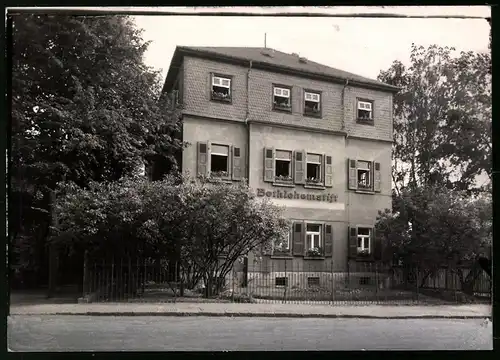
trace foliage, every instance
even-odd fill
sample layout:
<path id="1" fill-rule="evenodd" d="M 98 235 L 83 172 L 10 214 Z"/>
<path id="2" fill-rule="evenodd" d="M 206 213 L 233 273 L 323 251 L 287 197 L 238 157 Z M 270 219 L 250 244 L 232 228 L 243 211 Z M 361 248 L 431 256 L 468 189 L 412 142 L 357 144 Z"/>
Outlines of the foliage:
<path id="1" fill-rule="evenodd" d="M 410 267 L 414 266 L 425 273 L 422 283 L 440 267 L 448 266 L 454 271 L 463 275 L 462 267 L 469 266 L 491 246 L 492 236 L 492 208 L 491 197 L 485 196 L 471 198 L 464 193 L 443 188 L 433 187 L 403 190 L 401 195 L 394 198 L 393 211 L 380 212 L 376 224 L 376 234 L 387 244 L 385 258 L 390 259 L 394 254 L 396 258 L 402 258 L 405 265 Z M 462 278 L 464 283 L 473 279 Z"/>
<path id="2" fill-rule="evenodd" d="M 43 242 L 47 236 L 50 220 L 50 193 L 59 181 L 68 181 L 85 188 L 93 181 L 113 181 L 134 173 L 141 163 L 163 163 L 167 170 L 175 168 L 175 153 L 183 147 L 177 136 L 180 130 L 179 111 L 170 106 L 168 97 L 160 99 L 159 74 L 143 64 L 143 56 L 149 44 L 141 39 L 141 33 L 127 16 L 99 17 L 88 17 L 49 15 L 16 15 L 13 20 L 12 43 L 12 201 L 13 207 L 10 218 L 10 234 L 17 240 L 26 238 L 32 249 L 44 247 Z M 24 245 L 16 244 L 27 251 Z M 33 255 L 26 255 L 33 261 Z"/>
<path id="3" fill-rule="evenodd" d="M 410 60 L 411 64 L 408 68 L 399 61 L 394 61 L 389 69 L 380 73 L 378 80 L 401 87 L 401 91 L 394 96 L 394 158 L 393 178 L 397 191 L 407 186 L 415 187 L 419 186 L 438 185 L 460 190 L 474 191 L 478 190 L 474 185 L 475 176 L 485 173 L 491 178 L 491 156 L 492 152 L 491 137 L 491 55 L 486 53 L 462 52 L 457 56 L 453 56 L 454 48 L 431 46 L 426 49 L 421 46 L 412 45 Z"/>
<path id="4" fill-rule="evenodd" d="M 281 213 L 281 209 L 257 198 L 245 183 L 230 185 L 221 182 L 214 183 L 204 179 L 195 180 L 184 177 L 170 176 L 161 181 L 150 182 L 141 178 L 128 179 L 107 183 L 92 182 L 87 190 L 69 184 L 62 188 L 56 208 L 58 218 L 57 231 L 52 241 L 71 246 L 78 246 L 100 256 L 111 253 L 115 256 L 150 257 L 180 262 L 185 279 L 191 289 L 201 277 L 208 288 L 208 296 L 221 290 L 223 284 L 221 279 L 227 275 L 239 258 L 262 247 L 269 249 L 287 233 L 287 224 Z"/>

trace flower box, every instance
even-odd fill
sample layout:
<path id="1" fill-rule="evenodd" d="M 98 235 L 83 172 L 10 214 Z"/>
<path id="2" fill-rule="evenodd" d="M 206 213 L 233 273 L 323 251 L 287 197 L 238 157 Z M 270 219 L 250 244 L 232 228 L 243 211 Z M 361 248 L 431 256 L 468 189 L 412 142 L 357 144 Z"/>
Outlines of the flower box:
<path id="1" fill-rule="evenodd" d="M 280 104 L 276 102 L 274 102 L 274 109 L 280 110 L 291 111 L 291 104 Z"/>
<path id="2" fill-rule="evenodd" d="M 229 175 L 229 173 L 225 171 L 220 171 L 216 172 L 211 172 L 210 175 L 211 178 L 227 178 Z"/>
<path id="3" fill-rule="evenodd" d="M 306 182 L 307 184 L 318 185 L 322 183 L 321 179 L 312 178 L 308 178 L 307 180 L 306 178 Z"/>
<path id="4" fill-rule="evenodd" d="M 212 98 L 213 100 L 226 101 L 231 101 L 231 96 L 228 94 L 223 93 L 214 91 L 212 91 Z"/>
<path id="5" fill-rule="evenodd" d="M 307 250 L 306 255 L 308 257 L 323 257 L 324 253 L 322 248 L 317 247 L 312 249 Z"/>
<path id="6" fill-rule="evenodd" d="M 291 183 L 293 180 L 291 176 L 276 176 L 275 178 L 275 182 L 278 182 Z"/>

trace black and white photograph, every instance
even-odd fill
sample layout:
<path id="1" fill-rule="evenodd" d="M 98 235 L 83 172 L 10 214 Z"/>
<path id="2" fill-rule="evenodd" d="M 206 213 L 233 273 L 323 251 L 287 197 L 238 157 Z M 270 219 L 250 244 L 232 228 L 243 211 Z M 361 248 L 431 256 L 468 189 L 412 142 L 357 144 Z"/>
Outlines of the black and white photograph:
<path id="1" fill-rule="evenodd" d="M 281 7 L 248 7 L 6 8 L 7 82 L 9 133 L 7 156 L 8 351 L 15 352 L 199 351 L 346 351 L 493 350 L 492 304 L 492 121 L 491 8 L 487 6 L 285 6 Z"/>

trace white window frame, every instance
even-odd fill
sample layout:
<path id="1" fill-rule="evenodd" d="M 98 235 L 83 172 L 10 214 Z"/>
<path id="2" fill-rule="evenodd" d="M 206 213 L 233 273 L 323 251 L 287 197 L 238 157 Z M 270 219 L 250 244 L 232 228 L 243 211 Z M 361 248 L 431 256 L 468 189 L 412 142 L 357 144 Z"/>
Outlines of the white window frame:
<path id="1" fill-rule="evenodd" d="M 305 238 L 306 244 L 306 250 L 311 250 L 315 248 L 322 248 L 322 240 L 323 240 L 321 235 L 322 231 L 322 224 L 314 223 L 307 223 L 305 224 L 306 228 L 305 230 L 306 236 L 306 240 Z M 308 225 L 314 225 L 319 226 L 319 231 L 309 231 L 308 229 Z M 317 235 L 319 240 L 317 246 L 315 246 L 314 237 L 316 235 Z M 308 236 L 311 235 L 311 247 L 309 247 Z"/>
<path id="2" fill-rule="evenodd" d="M 308 164 L 314 164 L 319 165 L 319 179 L 321 183 L 324 179 L 323 178 L 323 171 L 322 166 L 323 166 L 322 162 L 323 156 L 320 154 L 311 153 L 307 153 L 306 156 L 306 170 Z M 311 161 L 310 157 L 307 155 L 312 155 L 319 156 L 319 162 L 313 161 Z M 310 179 L 311 178 L 308 173 L 306 178 Z"/>
<path id="3" fill-rule="evenodd" d="M 290 89 L 286 88 L 279 87 L 275 86 L 273 90 L 274 97 L 275 96 L 286 98 L 288 98 L 289 99 L 291 94 Z M 284 95 L 284 93 L 285 91 L 287 95 Z"/>
<path id="4" fill-rule="evenodd" d="M 274 160 L 275 164 L 275 171 L 274 175 L 275 177 L 279 176 L 276 174 L 277 167 L 276 165 L 277 161 L 288 161 L 289 166 L 289 177 L 292 177 L 293 179 L 292 172 L 292 162 L 293 152 L 289 150 L 278 150 L 277 148 L 276 153 L 280 151 L 282 152 L 286 152 L 290 155 L 288 160 L 287 159 L 279 158 L 276 156 Z"/>
<path id="5" fill-rule="evenodd" d="M 319 104 L 320 102 L 320 94 L 312 92 L 305 91 L 304 100 L 305 101 L 315 102 Z M 317 97 L 317 99 L 314 99 L 314 97 Z M 309 99 L 308 97 L 309 94 Z"/>
<path id="6" fill-rule="evenodd" d="M 368 177 L 368 183 L 366 187 L 361 187 L 363 189 L 368 189 L 372 187 L 372 173 L 373 171 L 371 162 L 366 160 L 358 160 L 357 163 L 356 174 L 357 186 L 360 187 L 359 171 L 359 170 L 363 170 L 367 171 Z M 360 168 L 359 165 L 361 163 L 367 163 L 368 165 L 368 170 L 363 168 Z"/>
<path id="7" fill-rule="evenodd" d="M 367 227 L 358 227 L 357 242 L 357 250 L 358 254 L 362 252 L 363 251 L 367 251 L 369 255 L 371 252 L 371 239 L 372 229 Z M 367 229 L 368 231 L 368 235 L 360 235 L 359 233 L 359 229 Z M 365 247 L 365 241 L 368 240 L 368 248 Z M 361 248 L 359 245 L 359 241 L 361 237 L 361 244 Z"/>
<path id="8" fill-rule="evenodd" d="M 372 103 L 367 101 L 358 100 L 357 105 L 357 110 L 361 110 L 368 111 L 369 113 L 369 119 L 372 119 L 373 117 L 373 110 Z M 357 113 L 358 117 L 359 119 L 359 115 Z"/>
<path id="9" fill-rule="evenodd" d="M 225 77 L 213 75 L 212 78 L 212 87 L 214 87 L 215 86 L 229 89 L 229 94 L 231 90 L 231 79 Z M 223 81 L 227 81 L 228 83 L 226 86 L 225 84 L 224 86 Z M 218 83 L 216 83 L 216 80 L 218 80 Z"/>

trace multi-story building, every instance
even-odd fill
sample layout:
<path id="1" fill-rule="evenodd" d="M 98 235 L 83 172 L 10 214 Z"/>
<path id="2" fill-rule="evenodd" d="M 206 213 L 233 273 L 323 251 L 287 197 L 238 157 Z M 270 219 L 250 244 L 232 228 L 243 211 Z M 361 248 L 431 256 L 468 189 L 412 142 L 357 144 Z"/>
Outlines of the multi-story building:
<path id="1" fill-rule="evenodd" d="M 373 228 L 379 211 L 391 207 L 392 100 L 398 88 L 320 64 L 294 54 L 288 54 L 267 48 L 221 47 L 179 47 L 175 50 L 163 91 L 178 90 L 178 99 L 183 105 L 183 140 L 193 144 L 182 153 L 182 170 L 192 174 L 217 176 L 229 182 L 240 181 L 245 177 L 259 197 L 268 197 L 275 203 L 286 207 L 285 213 L 292 223 L 288 238 L 270 254 L 265 254 L 263 262 L 273 268 L 277 278 L 285 263 L 311 268 L 327 263 L 337 272 L 345 271 L 349 262 L 369 261 L 376 260 L 380 247 L 375 240 Z M 252 260 L 247 271 L 252 272 Z"/>

